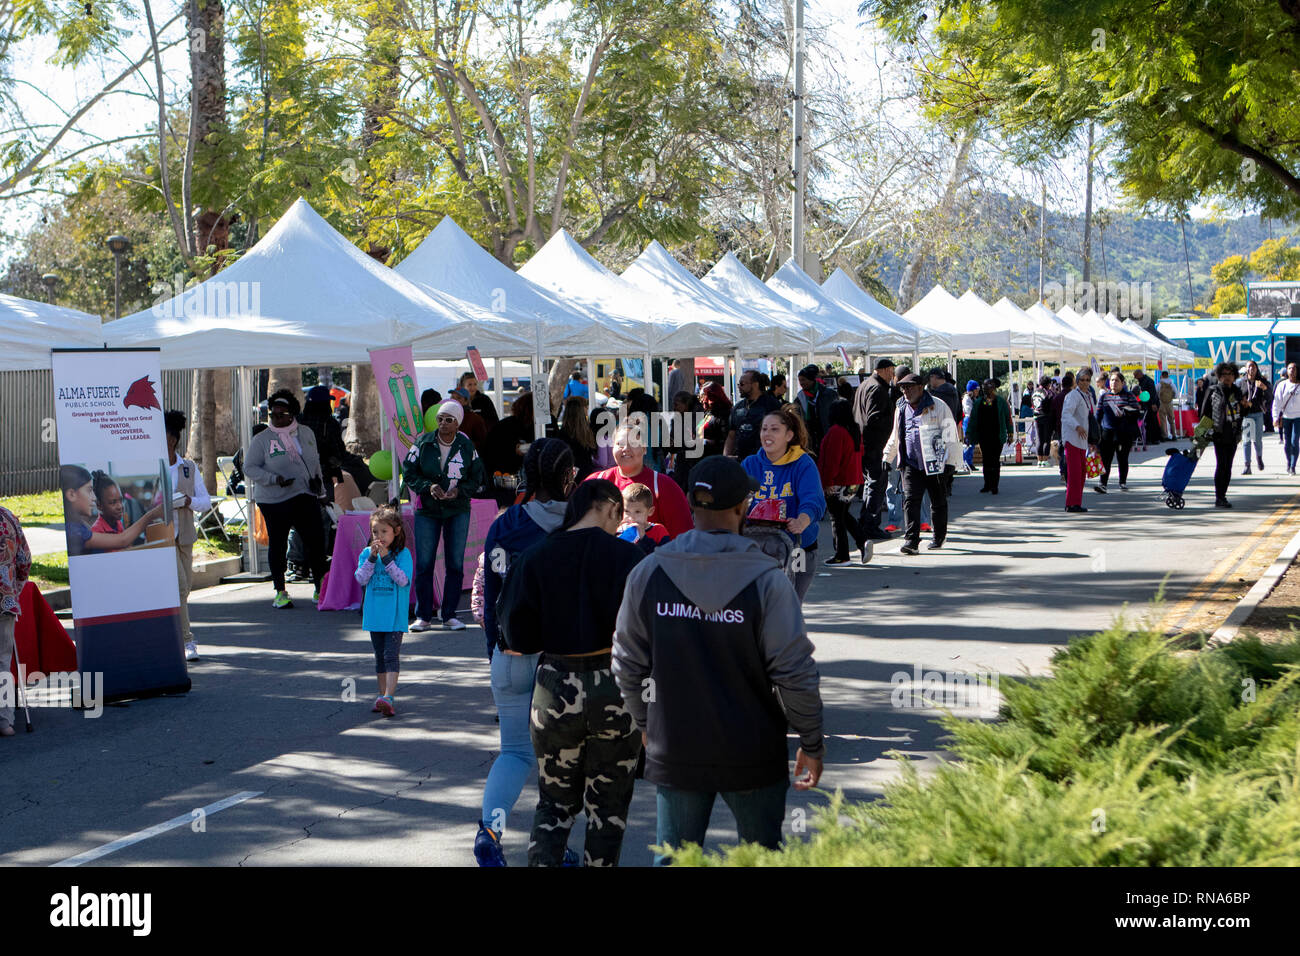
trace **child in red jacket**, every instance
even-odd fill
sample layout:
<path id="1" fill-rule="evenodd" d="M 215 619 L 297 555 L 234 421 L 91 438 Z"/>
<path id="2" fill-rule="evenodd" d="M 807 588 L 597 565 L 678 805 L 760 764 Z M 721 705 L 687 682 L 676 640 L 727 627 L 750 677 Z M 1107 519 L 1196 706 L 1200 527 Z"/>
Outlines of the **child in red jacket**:
<path id="1" fill-rule="evenodd" d="M 861 563 L 868 563 L 872 555 L 873 543 L 865 538 L 858 519 L 853 518 L 850 509 L 852 501 L 858 497 L 863 479 L 861 468 L 861 437 L 859 428 L 853 416 L 852 403 L 839 398 L 830 406 L 829 417 L 830 425 L 821 443 L 818 461 L 818 467 L 830 517 L 835 552 L 824 564 L 837 565 L 849 562 L 849 540 L 850 536 L 861 553 Z"/>

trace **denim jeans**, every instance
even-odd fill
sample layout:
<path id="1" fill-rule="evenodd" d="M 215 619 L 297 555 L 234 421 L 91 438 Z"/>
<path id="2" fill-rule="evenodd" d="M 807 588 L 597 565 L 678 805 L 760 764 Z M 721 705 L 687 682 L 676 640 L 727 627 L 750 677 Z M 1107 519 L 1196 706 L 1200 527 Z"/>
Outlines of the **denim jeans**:
<path id="1" fill-rule="evenodd" d="M 1293 470 L 1297 467 L 1297 460 L 1300 456 L 1300 418 L 1284 418 L 1282 420 L 1282 437 L 1285 450 L 1288 469 Z"/>
<path id="2" fill-rule="evenodd" d="M 735 818 L 739 840 L 743 843 L 757 843 L 766 848 L 777 849 L 781 843 L 781 829 L 785 813 L 785 795 L 789 785 L 786 781 L 750 790 L 719 792 Z M 658 785 L 656 844 L 677 847 L 689 842 L 703 846 L 717 792 L 688 790 Z M 667 864 L 667 857 L 656 854 L 654 864 L 659 867 Z"/>
<path id="3" fill-rule="evenodd" d="M 493 654 L 491 664 L 491 687 L 499 718 L 500 752 L 489 772 L 483 793 L 482 822 L 500 833 L 504 832 L 508 816 L 517 801 L 535 763 L 529 720 L 535 676 L 540 654 L 522 655 L 507 654 L 499 650 Z"/>
<path id="4" fill-rule="evenodd" d="M 416 594 L 416 616 L 427 621 L 433 618 L 433 592 L 432 583 L 439 539 L 442 538 L 445 574 L 442 598 L 442 617 L 444 621 L 454 617 L 460 600 L 463 586 L 463 561 L 471 513 L 467 511 L 439 518 L 417 513 L 415 519 L 416 568 L 414 585 Z"/>

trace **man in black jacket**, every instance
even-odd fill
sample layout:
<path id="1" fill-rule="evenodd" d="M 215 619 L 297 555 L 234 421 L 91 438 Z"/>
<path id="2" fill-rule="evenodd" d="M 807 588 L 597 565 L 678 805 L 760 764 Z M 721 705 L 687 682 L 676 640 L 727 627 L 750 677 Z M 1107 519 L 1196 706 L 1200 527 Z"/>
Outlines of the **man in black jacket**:
<path id="1" fill-rule="evenodd" d="M 893 384 L 895 375 L 895 365 L 889 358 L 881 358 L 876 363 L 875 373 L 864 380 L 859 386 L 854 398 L 854 417 L 862 432 L 862 460 L 865 479 L 865 502 L 862 514 L 863 535 L 873 540 L 887 540 L 891 536 L 879 526 L 886 487 L 886 476 L 882 460 L 884 447 L 892 431 L 894 410 L 900 394 Z"/>
<path id="2" fill-rule="evenodd" d="M 1204 413 L 1212 417 L 1213 427 L 1211 434 L 1216 454 L 1215 489 L 1215 507 L 1232 508 L 1225 495 L 1231 478 L 1232 463 L 1242 435 L 1244 412 L 1241 394 L 1236 384 L 1238 369 L 1235 363 L 1221 362 L 1215 369 L 1216 382 L 1207 388 Z"/>
<path id="3" fill-rule="evenodd" d="M 751 368 L 743 372 L 738 380 L 738 389 L 742 398 L 733 409 L 723 452 L 742 461 L 751 455 L 756 454 L 760 446 L 759 436 L 763 417 L 781 407 L 781 402 L 769 389 L 769 382 L 766 376 Z"/>
<path id="4" fill-rule="evenodd" d="M 780 845 L 789 777 L 787 726 L 799 735 L 794 784 L 797 790 L 814 787 L 821 777 L 824 746 L 819 678 L 796 593 L 780 564 L 739 533 L 757 485 L 734 459 L 713 455 L 692 468 L 689 493 L 696 527 L 656 550 L 629 574 L 614 633 L 612 670 L 626 705 L 646 743 L 646 779 L 657 785 L 657 844 L 676 847 L 688 842 L 703 844 L 716 795 L 721 794 L 736 818 L 739 839 L 775 849 Z"/>
<path id="5" fill-rule="evenodd" d="M 801 410 L 809 433 L 810 447 L 806 451 L 818 454 L 820 442 L 830 427 L 830 407 L 839 396 L 834 390 L 822 384 L 818 378 L 819 370 L 815 364 L 810 364 L 798 371 L 798 381 L 800 388 L 795 399 Z"/>

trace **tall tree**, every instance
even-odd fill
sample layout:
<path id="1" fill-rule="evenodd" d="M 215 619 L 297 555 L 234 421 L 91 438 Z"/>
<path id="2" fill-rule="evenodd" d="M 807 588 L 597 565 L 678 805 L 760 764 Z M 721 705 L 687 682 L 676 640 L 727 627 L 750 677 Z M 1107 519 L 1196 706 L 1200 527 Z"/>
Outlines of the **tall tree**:
<path id="1" fill-rule="evenodd" d="M 1138 202 L 1179 210 L 1210 196 L 1259 207 L 1269 216 L 1288 217 L 1300 210 L 1300 112 L 1295 107 L 1295 91 L 1300 80 L 1300 2 L 1246 0 L 1166 0 L 1157 4 L 1137 0 L 941 0 L 937 20 L 928 17 L 936 5 L 924 0 L 864 0 L 859 12 L 879 17 L 897 40 L 926 43 L 930 53 L 922 62 L 927 106 L 935 114 L 987 122 L 1004 133 L 1022 158 L 1062 147 L 1074 132 L 1093 120 L 1104 127 L 1115 151 L 1114 168 L 1123 189 Z"/>

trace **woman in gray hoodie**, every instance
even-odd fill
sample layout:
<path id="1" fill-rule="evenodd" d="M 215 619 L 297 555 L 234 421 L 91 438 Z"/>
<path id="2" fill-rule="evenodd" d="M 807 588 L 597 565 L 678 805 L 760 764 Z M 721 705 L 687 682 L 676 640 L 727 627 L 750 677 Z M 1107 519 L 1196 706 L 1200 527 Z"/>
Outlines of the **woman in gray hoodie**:
<path id="1" fill-rule="evenodd" d="M 286 554 L 290 528 L 295 528 L 301 536 L 315 587 L 314 601 L 319 602 L 321 582 L 326 569 L 325 538 L 322 525 L 320 499 L 324 486 L 315 438 L 310 428 L 300 428 L 296 418 L 300 410 L 298 401 L 289 389 L 281 389 L 269 399 L 270 426 L 252 439 L 244 464 L 244 472 L 255 487 L 255 501 L 267 527 L 270 565 L 276 593 L 273 608 L 289 608 L 293 606 L 285 588 Z"/>

